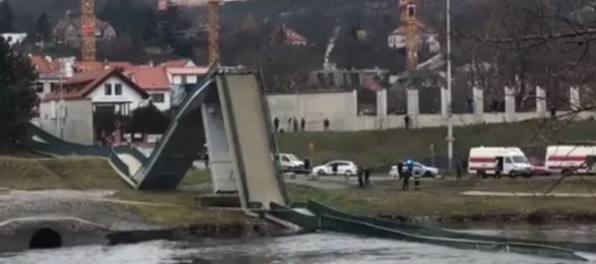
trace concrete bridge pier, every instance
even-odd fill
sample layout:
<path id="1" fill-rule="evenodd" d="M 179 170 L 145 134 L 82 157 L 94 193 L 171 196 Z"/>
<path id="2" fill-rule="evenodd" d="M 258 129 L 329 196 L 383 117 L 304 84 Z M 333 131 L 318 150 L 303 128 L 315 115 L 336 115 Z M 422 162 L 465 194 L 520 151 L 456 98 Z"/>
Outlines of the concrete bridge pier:
<path id="1" fill-rule="evenodd" d="M 209 158 L 209 168 L 211 172 L 213 185 L 214 193 L 224 193 L 237 192 L 236 178 L 238 175 L 234 169 L 234 165 L 231 156 L 229 145 L 227 139 L 227 134 L 220 104 L 210 103 L 206 103 L 201 106 L 201 110 L 204 122 L 206 140 Z"/>

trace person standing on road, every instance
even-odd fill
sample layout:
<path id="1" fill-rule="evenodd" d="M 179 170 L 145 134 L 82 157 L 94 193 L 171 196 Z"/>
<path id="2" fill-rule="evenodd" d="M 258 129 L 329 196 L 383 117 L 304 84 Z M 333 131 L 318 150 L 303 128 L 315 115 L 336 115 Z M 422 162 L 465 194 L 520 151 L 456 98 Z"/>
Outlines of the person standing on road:
<path id="1" fill-rule="evenodd" d="M 409 180 L 413 173 L 413 162 L 410 160 L 409 159 L 406 163 L 406 172 L 403 177 L 403 181 L 402 190 L 409 190 Z"/>
<path id="2" fill-rule="evenodd" d="M 358 184 L 360 188 L 364 188 L 365 183 L 364 182 L 364 177 L 363 175 L 364 173 L 362 169 L 358 169 L 357 175 L 358 179 Z"/>
<path id="3" fill-rule="evenodd" d="M 463 163 L 462 159 L 458 159 L 457 161 L 456 168 L 456 178 L 457 180 L 461 180 L 463 171 Z"/>
<path id="4" fill-rule="evenodd" d="M 337 175 L 338 171 L 338 165 L 337 163 L 333 163 L 332 166 L 332 171 L 333 175 Z"/>
<path id="5" fill-rule="evenodd" d="M 273 121 L 275 132 L 277 133 L 279 130 L 280 121 L 278 117 L 275 117 L 274 121 Z"/>
<path id="6" fill-rule="evenodd" d="M 364 170 L 364 184 L 365 186 L 369 186 L 370 184 L 370 175 L 371 171 L 370 167 L 366 167 Z"/>
<path id="7" fill-rule="evenodd" d="M 402 179 L 403 175 L 403 163 L 401 160 L 397 162 L 397 175 L 398 179 Z"/>
<path id="8" fill-rule="evenodd" d="M 304 165 L 303 165 L 305 173 L 308 174 L 309 174 L 311 169 L 310 168 L 310 159 L 307 157 L 305 157 L 304 161 Z"/>
<path id="9" fill-rule="evenodd" d="M 306 122 L 304 118 L 301 118 L 301 122 L 300 127 L 301 125 L 301 131 L 303 131 L 304 133 L 305 129 Z"/>
<path id="10" fill-rule="evenodd" d="M 498 158 L 496 161 L 496 165 L 495 178 L 499 179 L 501 178 L 501 174 L 503 170 L 503 158 Z"/>

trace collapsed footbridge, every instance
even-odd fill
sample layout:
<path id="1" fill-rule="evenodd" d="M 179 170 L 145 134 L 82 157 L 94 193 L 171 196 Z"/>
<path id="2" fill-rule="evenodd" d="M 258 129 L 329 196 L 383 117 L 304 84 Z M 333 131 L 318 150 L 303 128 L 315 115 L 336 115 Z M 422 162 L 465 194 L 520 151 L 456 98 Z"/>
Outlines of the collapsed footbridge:
<path id="1" fill-rule="evenodd" d="M 277 148 L 270 122 L 269 111 L 264 95 L 262 80 L 258 71 L 242 69 L 222 69 L 213 67 L 195 88 L 188 92 L 166 131 L 161 138 L 150 156 L 146 156 L 132 146 L 121 146 L 110 148 L 83 145 L 66 142 L 47 133 L 34 125 L 29 126 L 32 137 L 25 143 L 33 150 L 54 156 L 77 155 L 105 156 L 121 178 L 133 187 L 142 190 L 173 190 L 178 186 L 206 141 L 212 162 L 211 171 L 216 192 L 238 192 L 243 208 L 259 206 L 267 210 L 271 203 L 286 204 L 287 196 L 283 180 L 272 154 L 276 152 Z"/>

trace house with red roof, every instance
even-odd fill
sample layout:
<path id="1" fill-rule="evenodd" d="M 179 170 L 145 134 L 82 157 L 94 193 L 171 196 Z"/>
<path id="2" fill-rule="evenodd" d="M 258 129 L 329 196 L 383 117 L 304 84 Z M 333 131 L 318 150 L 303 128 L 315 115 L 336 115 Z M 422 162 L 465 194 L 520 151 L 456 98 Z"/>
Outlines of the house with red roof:
<path id="1" fill-rule="evenodd" d="M 159 66 L 155 67 L 137 67 L 127 73 L 130 79 L 149 95 L 150 99 L 157 108 L 163 111 L 170 109 L 170 90 L 171 85 L 165 67 Z"/>
<path id="2" fill-rule="evenodd" d="M 179 59 L 175 60 L 172 60 L 166 61 L 160 64 L 160 66 L 167 67 L 179 67 L 177 68 L 186 67 L 195 67 L 198 65 L 195 65 L 193 61 L 189 59 Z"/>
<path id="3" fill-rule="evenodd" d="M 430 52 L 435 53 L 440 52 L 441 45 L 438 39 L 439 38 L 438 34 L 434 31 L 430 29 L 424 24 L 418 21 L 416 21 L 418 27 L 420 32 L 421 32 L 419 42 L 422 45 L 427 45 Z M 406 42 L 406 27 L 403 25 L 393 31 L 388 37 L 388 46 L 393 49 L 400 49 L 405 48 Z"/>
<path id="4" fill-rule="evenodd" d="M 51 92 L 44 96 L 40 105 L 40 126 L 45 130 L 69 141 L 85 144 L 93 144 L 102 139 L 105 129 L 98 129 L 97 120 L 98 113 L 108 113 L 113 114 L 123 120 L 119 120 L 122 125 L 127 121 L 126 117 L 131 115 L 133 110 L 147 103 L 149 95 L 119 69 L 107 69 L 98 71 L 81 73 L 76 73 L 71 77 L 64 80 L 60 86 L 53 86 Z"/>
<path id="5" fill-rule="evenodd" d="M 283 43 L 286 45 L 295 46 L 304 46 L 308 44 L 308 39 L 303 36 L 292 29 L 283 24 L 281 27 L 280 31 Z"/>

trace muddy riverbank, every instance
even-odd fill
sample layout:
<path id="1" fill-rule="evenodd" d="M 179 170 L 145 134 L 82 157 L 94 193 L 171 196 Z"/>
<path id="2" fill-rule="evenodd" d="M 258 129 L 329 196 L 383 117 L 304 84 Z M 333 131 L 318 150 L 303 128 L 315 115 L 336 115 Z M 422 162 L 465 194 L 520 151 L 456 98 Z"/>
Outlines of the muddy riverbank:
<path id="1" fill-rule="evenodd" d="M 64 247 L 94 244 L 103 244 L 108 245 L 133 243 L 151 240 L 187 240 L 207 238 L 238 238 L 272 236 L 283 233 L 283 228 L 263 220 L 251 218 L 238 211 L 231 210 L 199 208 L 185 208 L 188 212 L 196 214 L 196 221 L 190 220 L 186 223 L 172 224 L 168 221 L 161 221 L 147 217 L 144 211 L 133 209 L 140 207 L 151 207 L 150 211 L 168 214 L 174 206 L 176 211 L 182 210 L 173 204 L 142 203 L 114 198 L 115 191 L 106 190 L 89 190 L 85 191 L 56 189 L 58 190 L 5 190 L 0 195 L 0 251 L 17 251 L 31 248 L 32 244 L 41 243 L 49 247 Z"/>

